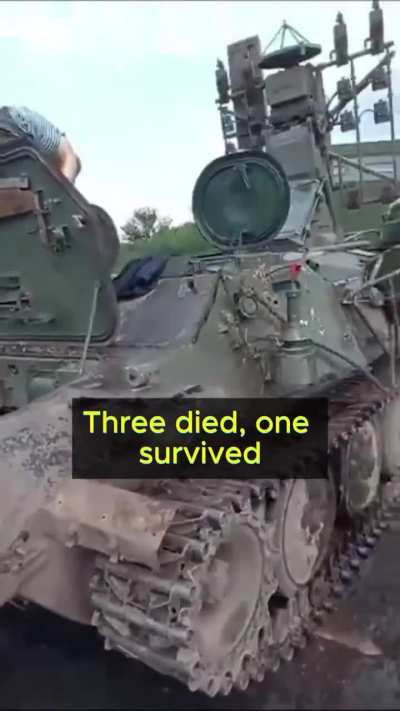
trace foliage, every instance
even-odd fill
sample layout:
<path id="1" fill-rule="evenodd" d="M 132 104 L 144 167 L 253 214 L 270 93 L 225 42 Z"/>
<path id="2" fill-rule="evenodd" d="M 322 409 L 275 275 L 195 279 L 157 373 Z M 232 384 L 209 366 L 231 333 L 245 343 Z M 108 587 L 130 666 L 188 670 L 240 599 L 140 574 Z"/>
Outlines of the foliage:
<path id="1" fill-rule="evenodd" d="M 116 267 L 117 271 L 128 261 L 137 257 L 143 257 L 149 255 L 181 256 L 185 255 L 192 256 L 203 253 L 208 253 L 216 251 L 211 245 L 204 240 L 194 223 L 188 222 L 176 227 L 170 228 L 162 231 L 149 240 L 121 241 L 120 252 L 118 262 Z"/>
<path id="2" fill-rule="evenodd" d="M 127 241 L 132 242 L 139 240 L 148 240 L 152 239 L 157 235 L 170 228 L 172 221 L 170 218 L 160 216 L 155 208 L 147 207 L 142 207 L 135 210 L 130 218 L 121 229 Z"/>

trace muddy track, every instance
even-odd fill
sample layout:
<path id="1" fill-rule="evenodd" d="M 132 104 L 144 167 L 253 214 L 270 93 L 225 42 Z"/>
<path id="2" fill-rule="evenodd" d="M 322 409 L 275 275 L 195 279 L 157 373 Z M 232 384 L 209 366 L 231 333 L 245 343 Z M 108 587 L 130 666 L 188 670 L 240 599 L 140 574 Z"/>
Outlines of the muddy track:
<path id="1" fill-rule="evenodd" d="M 279 588 L 279 559 L 274 543 L 279 522 L 276 512 L 288 482 L 272 479 L 244 482 L 222 479 L 205 482 L 190 480 L 182 482 L 160 481 L 147 486 L 144 493 L 179 503 L 177 514 L 165 538 L 159 555 L 160 567 L 159 572 L 151 572 L 138 565 L 111 561 L 100 555 L 97 560 L 97 571 L 91 582 L 93 604 L 96 610 L 93 620 L 104 640 L 106 649 L 116 649 L 128 656 L 139 659 L 157 671 L 177 678 L 192 690 L 200 690 L 210 696 L 229 693 L 233 687 L 245 689 L 252 680 L 261 680 L 267 671 L 278 669 L 281 660 L 290 661 L 296 648 L 303 648 L 308 638 L 356 578 L 364 560 L 369 556 L 377 540 L 387 525 L 390 507 L 385 501 L 385 482 L 381 481 L 379 495 L 365 513 L 351 518 L 338 516 L 321 565 L 308 584 L 283 597 Z M 357 374 L 317 394 L 329 399 L 329 452 L 334 458 L 359 429 L 400 395 L 400 389 L 381 388 L 363 374 Z M 234 622 L 230 598 L 231 592 L 224 584 L 224 561 L 216 560 L 216 552 L 239 526 L 248 538 L 248 550 L 254 550 L 260 571 L 259 592 L 250 614 L 245 633 L 229 646 L 226 633 Z M 314 452 L 302 452 L 300 464 L 309 469 Z M 220 617 L 210 614 L 202 618 L 202 609 L 218 608 Z M 290 459 L 285 451 L 282 461 L 287 478 Z M 298 451 L 291 464 L 299 467 Z M 252 578 L 250 567 L 241 578 Z M 220 639 L 219 656 L 213 653 Z"/>

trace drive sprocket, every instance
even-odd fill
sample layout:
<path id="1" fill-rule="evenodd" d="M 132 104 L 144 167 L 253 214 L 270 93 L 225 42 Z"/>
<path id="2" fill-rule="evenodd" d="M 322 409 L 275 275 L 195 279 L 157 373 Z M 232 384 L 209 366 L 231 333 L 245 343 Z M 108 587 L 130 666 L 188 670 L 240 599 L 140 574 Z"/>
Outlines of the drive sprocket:
<path id="1" fill-rule="evenodd" d="M 219 501 L 212 496 L 210 488 L 199 505 L 179 500 L 178 512 L 164 540 L 160 556 L 160 571 L 156 575 L 136 565 L 125 563 L 114 564 L 100 556 L 97 561 L 98 574 L 92 582 L 92 600 L 96 609 L 95 622 L 110 647 L 118 649 L 126 655 L 140 659 L 161 672 L 173 676 L 186 683 L 191 690 L 201 690 L 211 696 L 220 693 L 229 693 L 233 685 L 244 688 L 257 676 L 261 646 L 273 644 L 271 620 L 268 608 L 269 599 L 278 588 L 268 547 L 268 523 L 262 522 L 245 505 L 236 513 L 234 504 L 239 494 L 221 480 Z M 158 492 L 158 497 L 174 501 L 182 486 L 171 483 Z M 186 499 L 196 500 L 198 483 L 186 481 L 185 486 Z"/>

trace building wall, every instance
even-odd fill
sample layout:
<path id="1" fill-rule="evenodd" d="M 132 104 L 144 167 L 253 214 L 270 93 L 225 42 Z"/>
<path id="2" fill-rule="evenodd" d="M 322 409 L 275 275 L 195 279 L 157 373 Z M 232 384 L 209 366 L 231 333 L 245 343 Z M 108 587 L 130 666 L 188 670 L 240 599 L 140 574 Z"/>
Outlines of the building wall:
<path id="1" fill-rule="evenodd" d="M 342 200 L 348 188 L 358 186 L 359 176 L 359 171 L 355 168 L 342 164 L 343 195 L 339 189 L 338 172 L 334 164 L 333 169 L 334 191 L 334 202 L 340 222 L 346 232 L 367 229 L 379 228 L 382 223 L 382 216 L 388 207 L 380 203 L 363 205 L 359 210 L 348 210 Z M 393 149 L 391 141 L 378 141 L 361 143 L 362 164 L 380 172 L 389 177 L 393 177 Z M 363 173 L 363 191 L 365 200 L 379 199 L 384 182 L 377 179 L 373 176 Z M 332 145 L 331 151 L 358 162 L 357 145 L 353 143 Z M 400 179 L 400 140 L 395 140 L 395 154 L 398 178 Z"/>
<path id="2" fill-rule="evenodd" d="M 393 157 L 393 147 L 391 141 L 378 141 L 376 142 L 367 142 L 361 143 L 362 164 L 366 167 L 379 171 L 389 178 L 394 176 Z M 353 143 L 351 144 L 337 144 L 332 146 L 332 152 L 333 152 L 358 162 L 357 144 Z M 353 183 L 357 183 L 359 178 L 359 171 L 355 168 L 342 164 L 342 179 L 345 184 Z M 394 154 L 397 170 L 397 175 L 400 176 L 400 140 L 395 140 Z M 377 182 L 377 179 L 370 175 L 363 173 L 363 179 L 366 183 Z M 334 183 L 339 184 L 336 162 L 333 163 L 333 175 Z"/>
<path id="3" fill-rule="evenodd" d="M 393 178 L 394 174 L 393 160 L 391 156 L 380 154 L 382 155 L 373 157 L 369 156 L 362 157 L 362 165 L 377 171 L 389 178 Z M 342 179 L 345 184 L 354 183 L 358 181 L 359 171 L 355 168 L 342 164 Z M 332 174 L 335 185 L 339 185 L 339 173 L 336 164 L 334 164 Z M 377 179 L 373 176 L 363 172 L 363 181 L 368 182 L 377 182 Z M 397 175 L 400 176 L 400 157 L 395 157 L 397 171 Z M 358 156 L 353 156 L 352 160 L 358 161 Z"/>

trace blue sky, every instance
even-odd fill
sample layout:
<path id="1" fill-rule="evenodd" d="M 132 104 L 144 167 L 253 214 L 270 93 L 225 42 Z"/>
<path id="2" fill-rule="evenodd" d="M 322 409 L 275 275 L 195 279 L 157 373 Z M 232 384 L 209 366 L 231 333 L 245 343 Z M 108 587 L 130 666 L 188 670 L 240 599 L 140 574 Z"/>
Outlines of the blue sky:
<path id="1" fill-rule="evenodd" d="M 300 2 L 201 1 L 155 2 L 81 1 L 57 2 L 0 2 L 1 103 L 26 105 L 40 112 L 66 131 L 81 157 L 83 168 L 76 185 L 87 198 L 105 208 L 119 228 L 136 207 L 150 205 L 171 216 L 176 223 L 190 218 L 191 191 L 198 174 L 206 163 L 221 153 L 223 149 L 215 100 L 214 70 L 217 56 L 225 60 L 226 44 L 257 33 L 265 47 L 284 18 L 310 40 L 324 45 L 324 60 L 332 48 L 333 26 L 338 9 L 343 11 L 348 27 L 351 51 L 359 49 L 368 33 L 369 2 Z M 399 0 L 381 3 L 385 13 L 386 39 L 393 39 L 400 46 Z M 388 125 L 374 126 L 371 115 L 366 113 L 362 121 L 363 139 L 388 138 Z M 393 68 L 396 115 L 400 110 L 400 60 L 396 56 Z M 328 70 L 326 81 L 328 88 L 334 88 L 336 80 L 349 71 L 346 67 L 341 70 Z M 371 66 L 371 59 L 360 61 L 359 76 Z M 362 101 L 362 108 L 381 96 L 377 94 Z M 353 133 L 339 134 L 339 141 L 352 140 Z"/>

